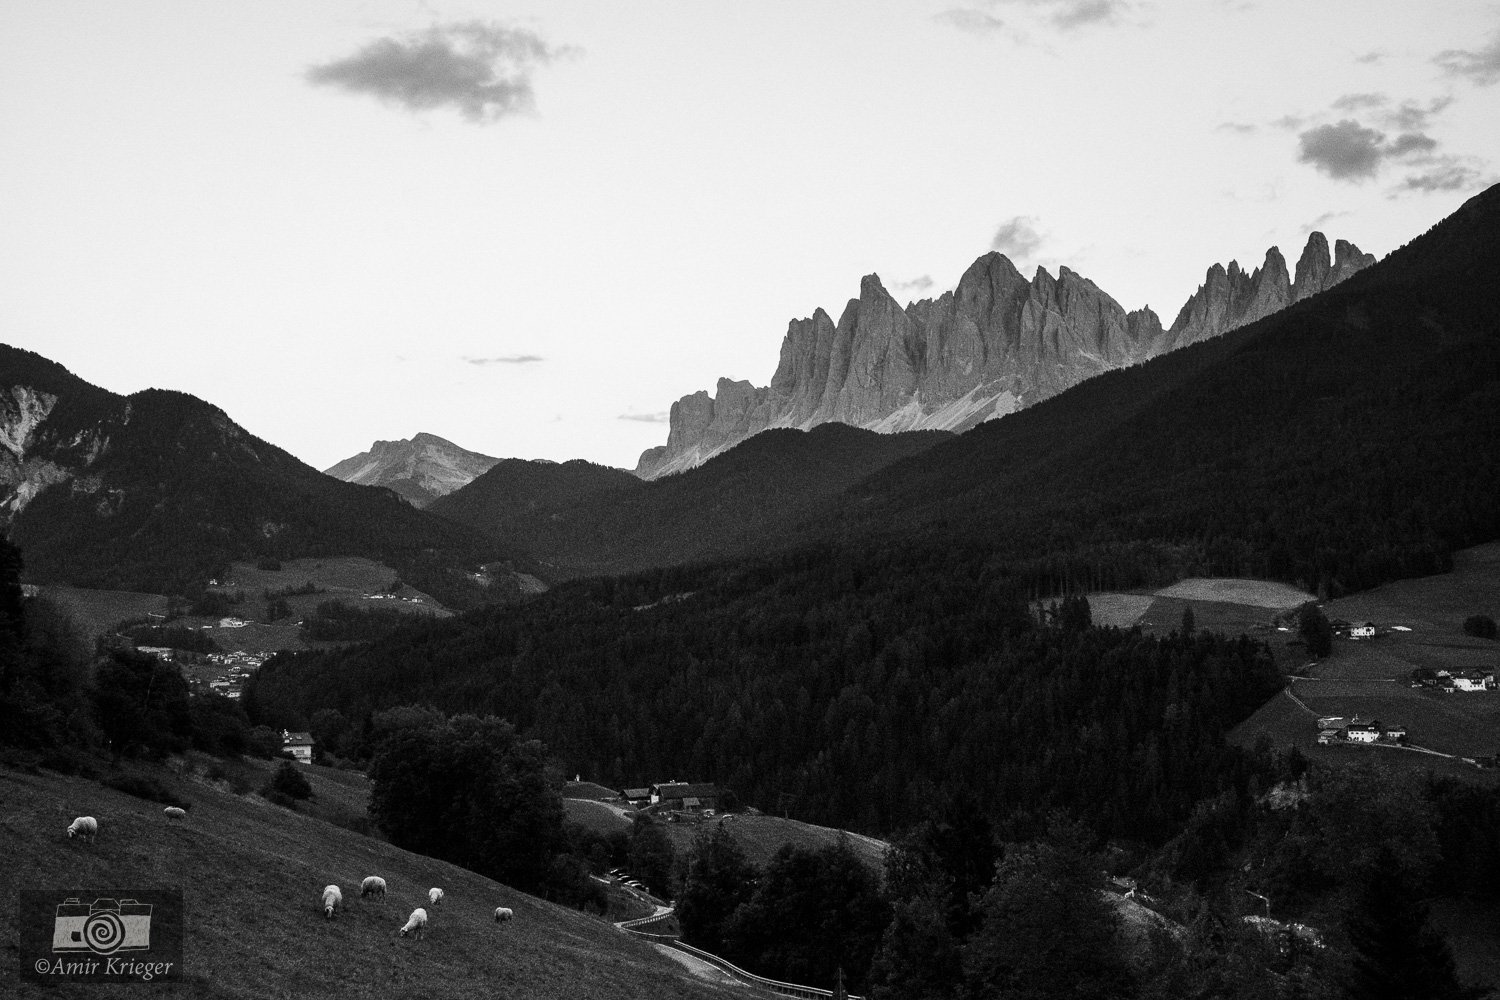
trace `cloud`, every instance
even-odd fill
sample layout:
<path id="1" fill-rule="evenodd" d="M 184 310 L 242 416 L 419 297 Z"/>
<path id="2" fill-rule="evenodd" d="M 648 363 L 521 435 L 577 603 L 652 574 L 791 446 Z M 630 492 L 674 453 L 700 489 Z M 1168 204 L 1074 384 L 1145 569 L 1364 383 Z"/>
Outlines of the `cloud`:
<path id="1" fill-rule="evenodd" d="M 1398 191 L 1413 191 L 1427 193 L 1480 188 L 1488 183 L 1479 169 L 1454 157 L 1437 157 L 1425 171 L 1405 177 Z"/>
<path id="2" fill-rule="evenodd" d="M 986 35 L 1002 30 L 1005 22 L 981 10 L 970 8 L 951 8 L 933 16 L 933 20 L 941 22 L 971 34 Z"/>
<path id="3" fill-rule="evenodd" d="M 1271 126 L 1289 131 L 1300 128 L 1308 120 L 1303 116 L 1288 114 L 1271 122 Z"/>
<path id="4" fill-rule="evenodd" d="M 534 99 L 531 78 L 533 68 L 575 50 L 553 47 L 531 31 L 478 21 L 435 26 L 423 32 L 378 39 L 346 58 L 308 68 L 305 76 L 311 84 L 337 86 L 354 93 L 364 93 L 414 112 L 452 106 L 474 123 L 489 123 L 533 109 Z"/>
<path id="5" fill-rule="evenodd" d="M 998 4 L 1026 7 L 1035 10 L 1059 30 L 1068 31 L 1094 24 L 1112 23 L 1133 8 L 1132 0 L 984 0 L 986 5 L 992 7 Z M 989 32 L 1000 29 L 1001 20 L 975 8 L 953 8 L 937 17 L 965 30 Z"/>
<path id="6" fill-rule="evenodd" d="M 1352 213 L 1346 211 L 1330 211 L 1322 214 L 1303 226 L 1303 231 L 1308 232 L 1319 230 L 1329 222 L 1342 217 L 1347 216 Z"/>
<path id="7" fill-rule="evenodd" d="M 934 284 L 934 279 L 929 275 L 925 274 L 909 280 L 893 282 L 892 287 L 896 290 L 904 292 L 924 292 L 930 290 Z"/>
<path id="8" fill-rule="evenodd" d="M 1413 131 L 1427 127 L 1432 119 L 1452 103 L 1453 97 L 1445 97 L 1432 100 L 1424 108 L 1412 102 L 1404 102 L 1399 108 L 1382 113 L 1382 120 L 1391 127 L 1407 131 Z"/>
<path id="9" fill-rule="evenodd" d="M 1250 123 L 1232 122 L 1224 122 L 1215 127 L 1217 131 L 1230 131 L 1239 134 L 1246 135 L 1255 133 L 1259 130 L 1259 126 Z"/>
<path id="10" fill-rule="evenodd" d="M 1372 51 L 1359 55 L 1355 57 L 1355 62 L 1363 64 L 1375 64 L 1380 62 L 1387 58 L 1388 53 L 1383 50 L 1372 50 Z"/>
<path id="11" fill-rule="evenodd" d="M 621 414 L 616 418 L 620 420 L 648 423 L 667 423 L 669 420 L 669 414 L 665 411 L 660 412 L 640 414 Z"/>
<path id="12" fill-rule="evenodd" d="M 1001 224 L 992 240 L 991 249 L 998 251 L 1012 258 L 1019 257 L 1028 257 L 1042 245 L 1044 239 L 1035 228 L 1036 219 L 1028 216 L 1017 216 Z"/>
<path id="13" fill-rule="evenodd" d="M 488 366 L 497 364 L 516 365 L 521 365 L 537 363 L 545 361 L 545 357 L 529 354 L 489 357 L 476 357 L 466 356 L 462 359 L 469 364 L 477 366 Z"/>
<path id="14" fill-rule="evenodd" d="M 1405 133 L 1388 142 L 1385 134 L 1350 119 L 1343 119 L 1337 123 L 1320 125 L 1299 134 L 1299 162 L 1309 163 L 1335 180 L 1356 182 L 1375 177 L 1385 159 L 1431 153 L 1438 146 L 1436 141 L 1421 133 Z"/>
<path id="15" fill-rule="evenodd" d="M 1388 102 L 1388 97 L 1382 93 L 1357 93 L 1344 95 L 1334 101 L 1332 106 L 1336 109 L 1350 111 L 1382 106 Z"/>
<path id="16" fill-rule="evenodd" d="M 1433 58 L 1434 62 L 1450 75 L 1462 77 L 1479 86 L 1488 86 L 1500 81 L 1500 30 L 1485 47 L 1476 50 L 1456 49 L 1445 50 Z"/>

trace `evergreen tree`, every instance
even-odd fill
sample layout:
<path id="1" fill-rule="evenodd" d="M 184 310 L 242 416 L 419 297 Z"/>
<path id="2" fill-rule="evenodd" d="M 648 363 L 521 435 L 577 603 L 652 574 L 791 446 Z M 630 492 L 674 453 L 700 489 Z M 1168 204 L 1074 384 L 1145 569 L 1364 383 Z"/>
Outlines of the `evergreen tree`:
<path id="1" fill-rule="evenodd" d="M 709 952 L 721 952 L 724 945 L 724 929 L 735 909 L 750 897 L 759 873 L 724 824 L 717 824 L 696 834 L 686 857 L 676 909 L 684 940 Z"/>
<path id="2" fill-rule="evenodd" d="M 632 824 L 629 845 L 629 865 L 631 872 L 656 894 L 666 896 L 671 879 L 675 858 L 673 845 L 660 824 L 648 817 L 637 817 Z"/>
<path id="3" fill-rule="evenodd" d="M 1346 930 L 1354 954 L 1350 994 L 1366 1000 L 1474 1000 L 1482 991 L 1464 988 L 1459 982 L 1453 959 L 1445 941 L 1428 923 L 1427 907 L 1412 890 L 1398 858 L 1390 850 L 1382 850 L 1361 885 L 1346 919 Z"/>
<path id="4" fill-rule="evenodd" d="M 1298 624 L 1299 634 L 1306 644 L 1308 653 L 1315 658 L 1320 658 L 1331 654 L 1333 633 L 1329 621 L 1320 609 L 1311 601 L 1301 606 L 1298 612 Z"/>

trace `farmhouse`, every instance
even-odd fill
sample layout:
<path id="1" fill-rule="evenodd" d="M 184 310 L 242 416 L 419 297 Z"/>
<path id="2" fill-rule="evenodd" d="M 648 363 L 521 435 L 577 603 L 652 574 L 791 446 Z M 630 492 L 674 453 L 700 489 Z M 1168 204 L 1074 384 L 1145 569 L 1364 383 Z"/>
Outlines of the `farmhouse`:
<path id="1" fill-rule="evenodd" d="M 290 753 L 299 763 L 311 765 L 314 741 L 310 733 L 293 733 L 283 730 L 283 751 Z"/>
<path id="2" fill-rule="evenodd" d="M 1376 633 L 1376 629 L 1373 623 L 1366 622 L 1358 625 L 1351 625 L 1349 629 L 1349 638 L 1356 639 L 1373 638 Z"/>
<path id="3" fill-rule="evenodd" d="M 1403 742 L 1407 736 L 1407 728 L 1398 724 L 1390 724 L 1383 727 L 1383 736 L 1387 739 L 1398 742 Z"/>
<path id="4" fill-rule="evenodd" d="M 639 788 L 625 788 L 621 790 L 621 797 L 629 804 L 636 807 L 643 807 L 651 802 L 651 789 L 647 787 Z"/>
<path id="5" fill-rule="evenodd" d="M 1494 674 L 1486 674 L 1477 670 L 1471 670 L 1458 673 L 1452 675 L 1453 690 L 1469 692 L 1491 690 L 1494 686 Z"/>
<path id="6" fill-rule="evenodd" d="M 1374 743 L 1379 738 L 1381 730 L 1378 724 L 1352 723 L 1345 730 L 1347 739 L 1357 742 L 1368 743 Z"/>
<path id="7" fill-rule="evenodd" d="M 696 811 L 711 809 L 717 810 L 723 793 L 717 786 L 711 783 L 666 782 L 653 785 L 650 789 L 650 802 L 654 805 L 661 805 L 668 809 Z"/>

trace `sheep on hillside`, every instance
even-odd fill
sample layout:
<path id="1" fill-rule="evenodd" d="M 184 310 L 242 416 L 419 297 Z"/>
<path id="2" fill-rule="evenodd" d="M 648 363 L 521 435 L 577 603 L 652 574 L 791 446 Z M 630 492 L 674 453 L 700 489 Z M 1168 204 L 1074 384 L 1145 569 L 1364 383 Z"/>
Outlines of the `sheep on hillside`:
<path id="1" fill-rule="evenodd" d="M 386 881 L 380 876 L 368 876 L 363 879 L 361 885 L 361 897 L 376 896 L 383 900 L 387 892 Z"/>
<path id="2" fill-rule="evenodd" d="M 175 806 L 166 806 L 163 811 L 167 819 L 180 821 L 185 819 L 186 811 L 182 808 Z"/>
<path id="3" fill-rule="evenodd" d="M 417 938 L 422 939 L 428 919 L 425 909 L 419 907 L 413 910 L 406 923 L 399 930 L 399 935 L 403 937 L 414 931 Z"/>
<path id="4" fill-rule="evenodd" d="M 325 887 L 322 893 L 322 907 L 326 918 L 330 919 L 334 917 L 336 908 L 342 903 L 342 896 L 340 888 L 333 883 Z"/>
<path id="5" fill-rule="evenodd" d="M 494 911 L 494 918 L 497 923 L 511 920 L 514 916 L 512 908 L 503 907 L 496 907 Z"/>
<path id="6" fill-rule="evenodd" d="M 440 888 L 435 887 L 429 889 L 428 896 L 430 905 L 437 906 L 441 904 L 444 896 L 444 891 Z"/>
<path id="7" fill-rule="evenodd" d="M 98 822 L 93 816 L 81 816 L 74 819 L 67 829 L 67 834 L 70 839 L 77 837 L 84 839 L 92 844 L 98 832 Z"/>

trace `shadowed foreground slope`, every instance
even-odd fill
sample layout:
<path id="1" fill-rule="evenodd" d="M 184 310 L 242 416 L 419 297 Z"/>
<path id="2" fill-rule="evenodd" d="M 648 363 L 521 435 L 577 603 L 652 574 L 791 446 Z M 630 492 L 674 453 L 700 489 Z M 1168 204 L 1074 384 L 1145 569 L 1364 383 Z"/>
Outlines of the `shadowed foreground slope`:
<path id="1" fill-rule="evenodd" d="M 15 903 L 19 889 L 181 886 L 185 896 L 184 982 L 173 993 L 193 997 L 472 997 L 684 1000 L 728 996 L 730 992 L 690 977 L 681 966 L 602 920 L 536 899 L 452 865 L 423 857 L 251 798 L 242 798 L 191 782 L 173 782 L 173 792 L 194 803 L 186 822 L 169 826 L 158 805 L 80 779 L 0 770 L 0 850 L 6 906 L 0 908 L 0 937 L 9 953 L 0 963 L 0 996 L 15 997 L 94 995 L 110 991 L 80 984 L 54 989 L 17 981 Z M 428 907 L 430 921 L 424 941 L 397 938 L 396 930 L 433 885 L 446 891 L 442 907 Z M 94 814 L 101 824 L 93 845 L 68 840 L 63 832 L 74 815 Z M 328 882 L 342 886 L 346 910 L 329 923 L 318 909 L 319 893 Z M 385 876 L 391 893 L 383 903 L 359 900 L 359 880 L 370 873 Z M 514 909 L 515 920 L 497 926 L 491 914 L 499 904 Z"/>

